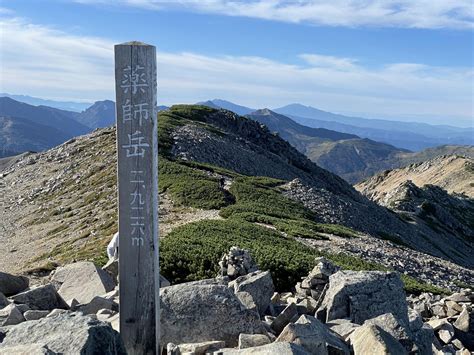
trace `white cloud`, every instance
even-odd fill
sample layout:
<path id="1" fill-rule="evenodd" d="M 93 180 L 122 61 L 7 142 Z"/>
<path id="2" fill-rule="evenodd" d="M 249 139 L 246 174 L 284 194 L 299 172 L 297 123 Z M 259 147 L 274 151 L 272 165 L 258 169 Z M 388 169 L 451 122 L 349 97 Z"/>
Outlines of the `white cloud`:
<path id="1" fill-rule="evenodd" d="M 343 58 L 331 56 L 322 55 L 314 54 L 301 54 L 299 57 L 305 61 L 310 65 L 316 67 L 331 68 L 344 70 L 354 69 L 355 67 L 354 65 L 356 61 L 355 59 L 347 58 Z"/>
<path id="2" fill-rule="evenodd" d="M 222 98 L 253 107 L 275 107 L 294 102 L 299 102 L 331 111 L 372 112 L 394 115 L 399 114 L 437 115 L 472 117 L 473 68 L 436 67 L 411 63 L 388 64 L 377 69 L 365 67 L 355 59 L 324 56 L 317 54 L 301 54 L 302 65 L 284 63 L 260 57 L 222 56 L 208 56 L 189 52 L 175 53 L 163 52 L 158 49 L 158 100 L 160 104 L 188 103 L 215 98 Z M 0 66 L 3 86 L 0 91 L 50 98 L 74 100 L 96 100 L 114 97 L 113 42 L 107 39 L 76 36 L 46 27 L 31 24 L 22 19 L 14 18 L 1 20 L 2 33 Z"/>
<path id="3" fill-rule="evenodd" d="M 72 0 L 80 3 L 89 4 L 106 3 L 111 6 L 123 5 L 142 8 L 150 10 L 161 10 L 174 9 L 231 16 L 240 16 L 295 23 L 306 23 L 315 25 L 344 26 L 349 27 L 364 26 L 416 28 L 425 28 L 429 29 L 440 28 L 470 29 L 474 28 L 474 17 L 472 0 L 330 0 L 249 0 L 243 1 L 227 0 L 88 0 Z"/>

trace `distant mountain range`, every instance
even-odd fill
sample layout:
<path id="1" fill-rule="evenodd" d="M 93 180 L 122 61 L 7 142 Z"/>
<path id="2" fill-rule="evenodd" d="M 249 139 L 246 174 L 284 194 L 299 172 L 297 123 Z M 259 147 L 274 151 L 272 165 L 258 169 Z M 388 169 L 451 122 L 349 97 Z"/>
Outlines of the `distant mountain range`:
<path id="1" fill-rule="evenodd" d="M 441 145 L 474 145 L 474 128 L 463 128 L 446 125 L 430 125 L 425 123 L 394 121 L 345 116 L 298 104 L 291 104 L 283 107 L 273 109 L 274 112 L 282 114 L 291 118 L 302 125 L 315 128 L 322 128 L 355 135 L 375 141 L 389 144 L 399 148 L 417 151 L 430 147 Z M 255 109 L 238 105 L 228 101 L 215 99 L 200 103 L 215 108 L 220 107 L 242 115 L 248 114 L 255 111 Z"/>
<path id="2" fill-rule="evenodd" d="M 112 125 L 115 121 L 115 104 L 111 101 L 98 101 L 82 112 L 67 111 L 47 106 L 35 106 L 6 97 L 0 97 L 0 157 L 10 156 L 27 151 L 41 151 L 55 146 L 73 137 L 87 133 L 96 128 Z"/>
<path id="3" fill-rule="evenodd" d="M 298 104 L 292 104 L 273 110 L 276 112 L 289 116 L 299 123 L 311 127 L 317 127 L 331 129 L 341 132 L 356 134 L 358 136 L 393 145 L 397 147 L 416 151 L 435 146 L 445 144 L 470 145 L 474 144 L 474 128 L 462 128 L 446 125 L 431 125 L 423 123 L 411 122 L 393 121 L 344 116 L 323 111 L 309 106 L 305 106 Z"/>
<path id="4" fill-rule="evenodd" d="M 303 125 L 286 116 L 267 109 L 253 111 L 246 116 L 266 125 L 271 131 L 276 132 L 311 160 L 320 166 L 342 177 L 350 183 L 357 183 L 383 170 L 397 168 L 410 164 L 433 158 L 440 155 L 457 154 L 471 156 L 474 152 L 474 148 L 467 146 L 443 146 L 427 149 L 420 152 L 411 152 L 405 149 L 398 148 L 392 145 L 360 137 L 356 135 L 323 128 L 314 128 Z M 239 106 L 223 100 L 213 100 L 199 103 L 210 107 L 219 108 L 218 104 L 227 110 L 237 106 L 241 112 L 247 112 L 252 109 Z"/>
<path id="5" fill-rule="evenodd" d="M 251 113 L 257 110 L 247 107 L 235 104 L 231 102 L 225 100 L 217 99 L 212 99 L 214 100 L 210 100 L 196 103 L 199 105 L 202 105 L 218 109 L 223 108 L 243 116 Z"/>
<path id="6" fill-rule="evenodd" d="M 25 103 L 36 106 L 47 106 L 64 110 L 77 112 L 81 112 L 85 110 L 93 104 L 89 102 L 80 102 L 60 101 L 43 99 L 26 95 L 16 95 L 5 93 L 0 93 L 0 97 L 8 97 L 17 101 Z"/>
<path id="7" fill-rule="evenodd" d="M 10 95 L 0 98 L 0 158 L 15 155 L 27 151 L 42 151 L 60 144 L 73 137 L 87 133 L 94 129 L 115 125 L 115 103 L 109 100 L 99 101 L 89 105 L 81 112 L 42 105 L 42 103 L 51 103 L 60 107 L 66 106 L 70 103 L 39 99 L 21 95 Z M 168 106 L 158 106 L 157 111 L 166 110 Z M 19 97 L 22 101 L 10 97 Z M 23 101 L 29 101 L 35 104 L 30 104 Z M 73 106 L 77 108 L 83 106 Z"/>
<path id="8" fill-rule="evenodd" d="M 4 117 L 0 116 L 0 158 L 15 155 L 22 152 L 28 151 L 32 151 L 36 152 L 45 150 L 60 144 L 73 136 L 61 130 L 22 118 L 16 117 Z"/>
<path id="9" fill-rule="evenodd" d="M 365 119 L 339 115 L 296 104 L 276 109 L 281 112 L 291 112 L 291 117 L 267 109 L 257 110 L 220 99 L 215 99 L 198 103 L 213 108 L 222 108 L 247 116 L 264 124 L 272 131 L 277 133 L 313 161 L 322 167 L 339 175 L 351 183 L 356 183 L 383 170 L 397 168 L 441 155 L 452 154 L 465 154 L 470 157 L 474 148 L 451 145 L 446 145 L 413 153 L 395 144 L 389 144 L 394 140 L 403 140 L 406 145 L 426 145 L 426 140 L 440 142 L 436 145 L 448 143 L 453 140 L 457 142 L 473 141 L 466 138 L 472 130 L 448 126 L 433 126 L 425 124 Z M 115 103 L 109 100 L 99 101 L 81 112 L 68 111 L 46 106 L 35 106 L 17 101 L 4 96 L 0 101 L 0 144 L 0 157 L 13 155 L 26 151 L 40 151 L 57 145 L 72 137 L 86 133 L 93 129 L 113 125 L 115 121 Z M 323 118 L 329 121 L 303 117 L 303 115 Z M 159 106 L 158 111 L 168 109 L 168 106 Z M 372 123 L 372 128 L 361 127 Z M 376 136 L 378 139 L 370 139 L 366 136 Z M 421 136 L 416 131 L 426 135 Z"/>
<path id="10" fill-rule="evenodd" d="M 105 100 L 96 102 L 78 115 L 73 118 L 91 128 L 97 128 L 106 127 L 115 124 L 115 102 L 109 100 Z"/>

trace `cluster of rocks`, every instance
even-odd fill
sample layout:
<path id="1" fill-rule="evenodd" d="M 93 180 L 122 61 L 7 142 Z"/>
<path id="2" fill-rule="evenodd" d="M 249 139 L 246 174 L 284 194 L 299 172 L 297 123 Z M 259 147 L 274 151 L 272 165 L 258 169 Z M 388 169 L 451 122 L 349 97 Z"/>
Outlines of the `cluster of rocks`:
<path id="1" fill-rule="evenodd" d="M 439 342 L 437 325 L 420 315 L 407 300 L 399 274 L 392 272 L 364 272 L 342 271 L 323 258 L 316 258 L 314 269 L 295 286 L 295 292 L 273 293 L 271 276 L 268 272 L 256 271 L 231 280 L 227 276 L 163 288 L 163 341 L 167 346 L 168 353 L 173 355 L 186 353 L 201 354 L 207 353 L 224 354 L 375 354 L 383 353 L 398 354 L 418 353 L 423 354 L 447 354 L 451 348 L 443 347 Z M 462 343 L 453 354 L 469 354 L 473 349 L 469 342 Z M 465 338 L 472 337 L 474 328 L 470 325 L 463 332 Z M 234 249 L 233 255 L 243 255 L 242 250 Z M 222 309 L 222 299 L 226 302 L 225 310 Z M 464 312 L 472 320 L 472 314 Z"/>
<path id="2" fill-rule="evenodd" d="M 28 278 L 0 273 L 0 354 L 73 354 L 77 353 L 90 354 L 126 354 L 118 331 L 119 319 L 118 311 L 119 305 L 119 295 L 118 288 L 110 275 L 90 262 L 77 262 L 57 269 L 47 284 L 36 287 L 29 287 Z M 73 342 L 70 334 L 74 334 Z"/>
<path id="3" fill-rule="evenodd" d="M 407 299 L 410 309 L 417 314 L 428 324 L 432 327 L 435 333 L 436 337 L 434 345 L 440 354 L 455 354 L 465 348 L 472 350 L 474 349 L 474 291 L 467 289 L 460 292 L 452 294 L 446 297 L 429 293 L 423 293 L 418 296 L 410 295 Z"/>
<path id="4" fill-rule="evenodd" d="M 233 247 L 223 259 L 222 268 L 236 264 L 239 276 L 233 279 L 226 275 L 215 278 L 170 286 L 161 284 L 161 345 L 169 355 L 192 354 L 282 354 L 406 354 L 411 353 L 468 355 L 474 348 L 472 342 L 474 333 L 472 309 L 473 293 L 467 290 L 444 298 L 427 294 L 406 297 L 399 274 L 394 272 L 360 272 L 340 270 L 324 258 L 316 258 L 314 269 L 296 285 L 294 292 L 275 292 L 271 274 L 267 271 L 256 270 L 249 252 Z M 51 276 L 49 284 L 30 289 L 26 278 L 0 273 L 0 353 L 41 354 L 72 353 L 95 354 L 125 354 L 119 332 L 119 294 L 113 276 L 89 262 L 79 262 L 59 268 Z M 245 262 L 250 272 L 244 275 L 241 266 Z"/>
<path id="5" fill-rule="evenodd" d="M 234 246 L 230 250 L 227 254 L 224 255 L 219 263 L 220 268 L 221 272 L 221 276 L 227 276 L 233 280 L 240 276 L 241 276 L 257 271 L 258 269 L 257 265 L 254 262 L 249 252 Z"/>
<path id="6" fill-rule="evenodd" d="M 339 270 L 339 268 L 335 266 L 324 258 L 320 257 L 315 259 L 316 265 L 309 275 L 302 280 L 302 282 L 297 283 L 295 287 L 297 296 L 305 297 L 309 296 L 315 300 L 319 300 L 325 293 L 328 287 L 329 276 L 333 274 Z"/>

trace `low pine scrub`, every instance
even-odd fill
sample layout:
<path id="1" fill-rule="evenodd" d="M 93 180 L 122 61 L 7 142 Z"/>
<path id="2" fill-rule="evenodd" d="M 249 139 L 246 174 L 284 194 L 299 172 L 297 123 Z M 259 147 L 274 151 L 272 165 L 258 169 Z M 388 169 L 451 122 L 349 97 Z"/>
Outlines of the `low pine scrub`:
<path id="1" fill-rule="evenodd" d="M 218 209 L 232 203 L 233 199 L 231 195 L 224 190 L 220 188 L 218 179 L 210 176 L 205 173 L 162 157 L 159 158 L 159 188 L 160 192 L 167 192 L 176 204 L 191 207 L 207 209 Z"/>

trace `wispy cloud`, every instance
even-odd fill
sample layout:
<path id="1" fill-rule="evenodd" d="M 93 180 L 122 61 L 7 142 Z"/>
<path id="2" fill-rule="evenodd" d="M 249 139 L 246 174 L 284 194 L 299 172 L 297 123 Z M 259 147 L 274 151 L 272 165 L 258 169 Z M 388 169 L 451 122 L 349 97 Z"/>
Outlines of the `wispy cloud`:
<path id="1" fill-rule="evenodd" d="M 241 1 L 231 0 L 88 0 L 74 0 L 72 1 L 88 4 L 106 3 L 112 6 L 118 6 L 122 5 L 160 11 L 177 9 L 187 11 L 234 16 L 239 16 L 295 23 L 306 23 L 314 25 L 341 26 L 349 27 L 364 26 L 436 29 L 440 28 L 472 29 L 474 25 L 474 17 L 472 0 L 330 0 L 245 0 Z"/>
<path id="2" fill-rule="evenodd" d="M 292 102 L 298 102 L 334 111 L 371 112 L 393 114 L 416 114 L 472 117 L 473 68 L 437 67 L 413 63 L 394 63 L 376 68 L 368 68 L 355 59 L 326 56 L 315 53 L 300 54 L 303 64 L 290 64 L 259 57 L 225 56 L 210 56 L 188 52 L 172 53 L 162 51 L 158 50 L 158 98 L 160 104 L 180 103 L 190 103 L 217 97 L 231 100 L 253 107 L 274 107 Z M 2 32 L 0 65 L 3 86 L 0 91 L 19 93 L 48 98 L 95 100 L 114 97 L 113 41 L 108 39 L 76 36 L 44 26 L 35 25 L 18 18 L 0 20 Z"/>

